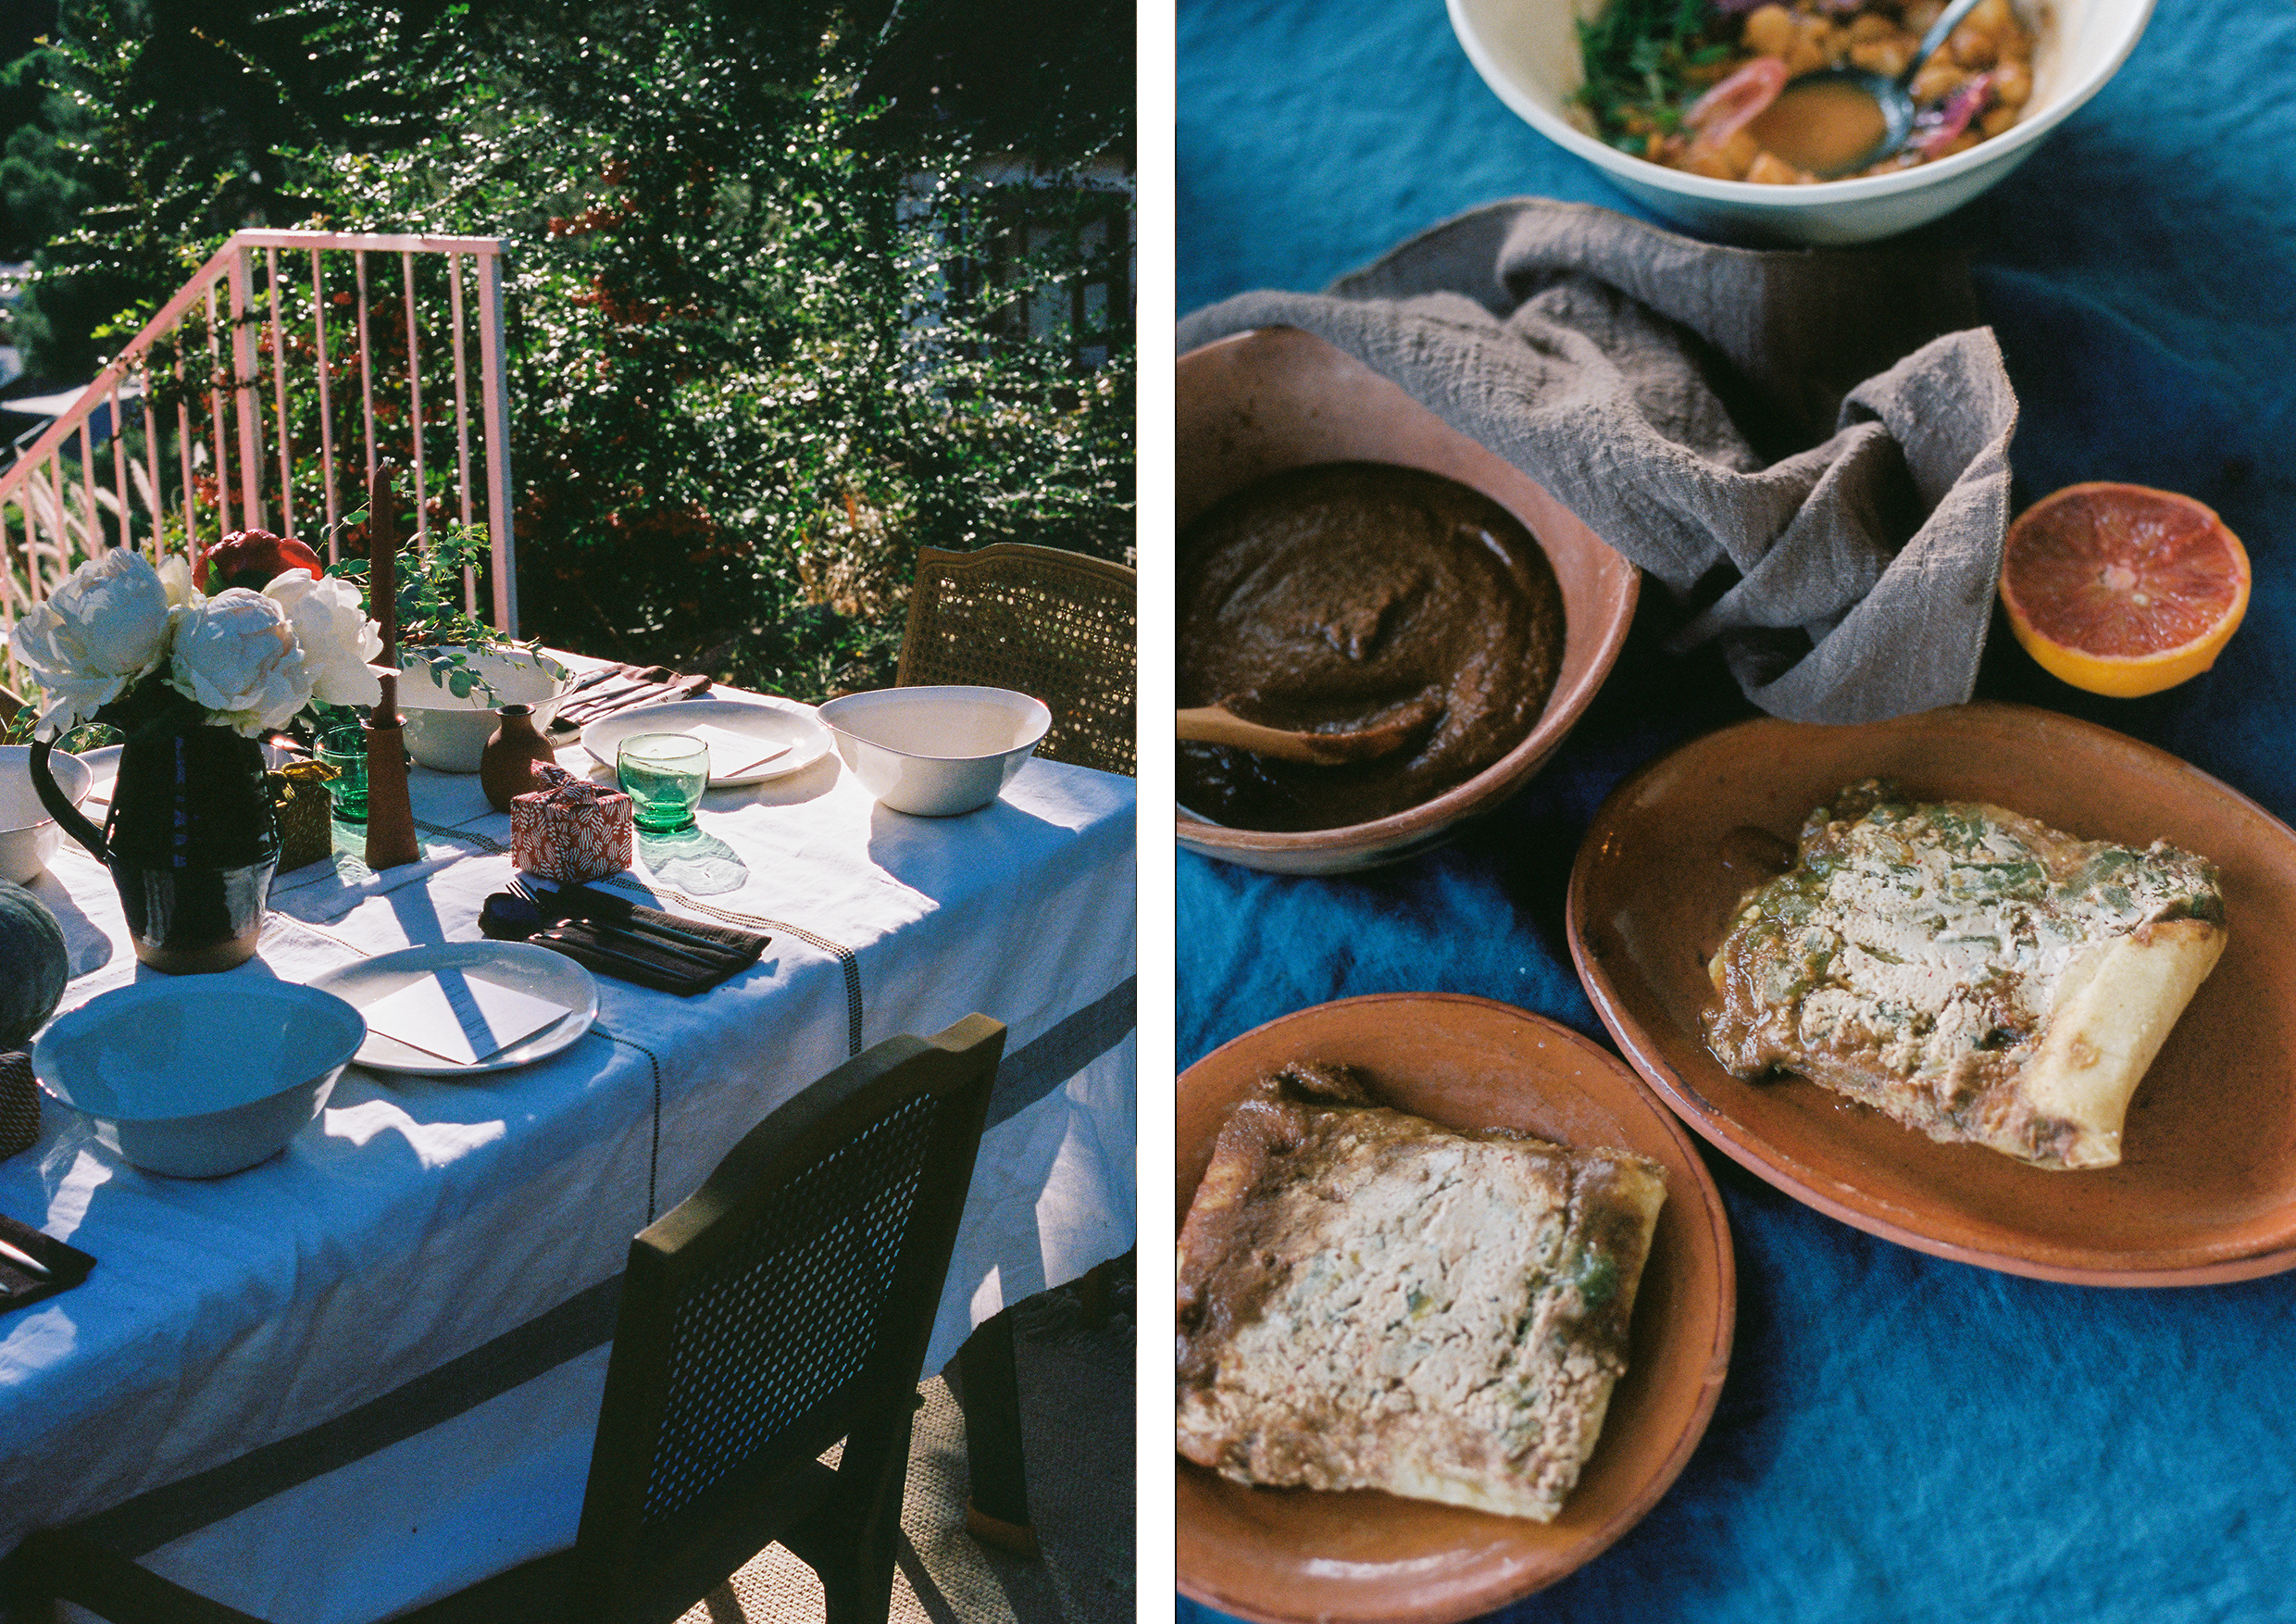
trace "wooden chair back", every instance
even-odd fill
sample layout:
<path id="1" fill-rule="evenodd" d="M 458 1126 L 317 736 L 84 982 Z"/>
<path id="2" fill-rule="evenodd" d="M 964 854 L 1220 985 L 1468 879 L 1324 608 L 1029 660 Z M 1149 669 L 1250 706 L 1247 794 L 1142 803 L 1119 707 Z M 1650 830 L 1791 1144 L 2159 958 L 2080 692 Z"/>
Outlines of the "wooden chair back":
<path id="1" fill-rule="evenodd" d="M 604 1618 L 673 1619 L 790 1522 L 789 1497 L 824 1494 L 817 1455 L 844 1438 L 834 1483 L 801 1520 L 860 1545 L 870 1524 L 897 1524 L 916 1391 L 963 1208 L 1005 1028 L 975 1014 L 931 1040 L 898 1036 L 847 1062 L 751 1130 L 693 1195 L 636 1237 L 631 1248 L 577 1546 L 577 1593 Z"/>
<path id="2" fill-rule="evenodd" d="M 896 679 L 897 685 L 978 684 L 1020 691 L 1042 700 L 1052 710 L 1052 727 L 1036 753 L 1051 759 L 1132 776 L 1136 773 L 1137 586 L 1135 572 L 1124 566 L 1076 553 L 1021 543 L 997 543 L 967 553 L 921 548 Z"/>

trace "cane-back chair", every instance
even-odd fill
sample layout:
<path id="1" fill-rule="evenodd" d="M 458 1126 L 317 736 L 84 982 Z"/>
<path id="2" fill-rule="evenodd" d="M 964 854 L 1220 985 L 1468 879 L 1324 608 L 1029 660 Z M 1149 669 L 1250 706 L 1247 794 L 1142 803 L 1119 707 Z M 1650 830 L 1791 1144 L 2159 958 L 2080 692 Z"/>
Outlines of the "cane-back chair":
<path id="1" fill-rule="evenodd" d="M 974 1014 L 930 1040 L 895 1037 L 842 1066 L 752 1129 L 694 1194 L 636 1237 L 631 1245 L 576 1543 L 403 1617 L 427 1624 L 521 1624 L 527 1620 L 669 1624 L 771 1543 L 782 1543 L 820 1574 L 830 1624 L 881 1624 L 888 1615 L 917 1385 L 966 1196 L 1005 1028 Z M 46 1620 L 62 1596 L 120 1624 L 262 1624 L 153 1574 L 68 1528 L 31 1533 L 12 1560 L 16 1618 Z M 835 1469 L 816 1458 L 842 1438 Z"/>
<path id="2" fill-rule="evenodd" d="M 1132 776 L 1136 771 L 1137 586 L 1133 569 L 1084 555 L 1022 543 L 995 543 L 969 553 L 921 548 L 896 679 L 897 685 L 978 684 L 1019 691 L 1042 700 L 1052 711 L 1052 725 L 1036 753 L 1047 758 Z"/>

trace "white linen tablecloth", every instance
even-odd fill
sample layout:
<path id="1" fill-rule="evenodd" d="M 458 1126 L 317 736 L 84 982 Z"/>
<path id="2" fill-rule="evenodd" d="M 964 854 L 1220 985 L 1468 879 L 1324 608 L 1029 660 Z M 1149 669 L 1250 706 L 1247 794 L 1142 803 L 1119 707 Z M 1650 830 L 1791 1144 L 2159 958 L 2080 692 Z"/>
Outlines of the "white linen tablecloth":
<path id="1" fill-rule="evenodd" d="M 973 1009 L 1004 1021 L 1011 1033 L 927 1368 L 937 1370 L 980 1318 L 1126 1250 L 1134 1238 L 1134 783 L 1126 778 L 1032 759 L 989 808 L 954 819 L 914 818 L 879 807 L 831 756 L 787 778 L 707 796 L 700 825 L 746 865 L 746 882 L 705 902 L 776 923 L 761 963 L 710 993 L 686 1000 L 602 977 L 598 1027 L 561 1054 L 523 1070 L 450 1081 L 346 1071 L 321 1116 L 272 1161 L 216 1181 L 168 1180 L 122 1164 L 76 1114 L 47 1102 L 41 1143 L 0 1166 L 0 1209 L 94 1254 L 100 1262 L 83 1285 L 0 1318 L 0 1552 L 32 1527 L 106 1514 L 98 1529 L 164 1572 L 259 1616 L 303 1624 L 376 1618 L 570 1541 L 602 1384 L 615 1285 L 632 1233 L 691 1192 L 747 1128 L 864 1043 L 941 1029 Z M 293 979 L 409 944 L 475 940 L 481 900 L 509 880 L 508 818 L 487 808 L 475 778 L 411 773 L 424 861 L 375 876 L 350 854 L 278 878 L 258 961 L 230 973 Z M 69 846 L 33 889 L 62 918 L 74 957 L 68 1006 L 140 977 L 106 872 Z"/>

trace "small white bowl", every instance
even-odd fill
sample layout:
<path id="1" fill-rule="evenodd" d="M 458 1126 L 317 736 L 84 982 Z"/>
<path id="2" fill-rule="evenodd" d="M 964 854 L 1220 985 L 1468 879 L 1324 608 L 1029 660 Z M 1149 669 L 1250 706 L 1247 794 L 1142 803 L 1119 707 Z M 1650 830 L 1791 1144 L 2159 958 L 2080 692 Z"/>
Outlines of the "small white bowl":
<path id="1" fill-rule="evenodd" d="M 522 703 L 533 706 L 533 725 L 539 730 L 547 727 L 572 673 L 540 652 L 518 649 L 471 651 L 450 648 L 402 650 L 398 699 L 406 747 L 417 762 L 441 771 L 477 773 L 487 741 L 500 724 L 494 710 L 505 704 Z M 465 654 L 468 668 L 484 681 L 460 697 L 450 689 L 448 676 L 430 663 L 430 655 Z"/>
<path id="2" fill-rule="evenodd" d="M 138 1168 L 176 1177 L 209 1178 L 241 1170 L 277 1154 L 322 1107 L 343 1068 L 366 1038 L 365 1019 L 352 1005 L 333 994 L 293 983 L 242 975 L 148 981 L 106 993 L 54 1020 L 33 1043 L 33 1071 L 51 1096 L 95 1119 L 98 1139 Z"/>
<path id="3" fill-rule="evenodd" d="M 1833 245 L 1866 242 L 1904 231 L 1948 213 L 2003 179 L 2117 71 L 2145 30 L 2154 0 L 2013 0 L 2028 25 L 2040 18 L 2032 97 L 2016 125 L 1959 155 L 1889 174 L 1795 186 L 1713 180 L 1653 163 L 1613 148 L 1580 127 L 1571 98 L 1584 79 L 1576 22 L 1598 14 L 1606 0 L 1446 0 L 1454 33 L 1479 74 L 1506 106 L 1548 138 L 1601 169 L 1616 183 L 1661 215 L 1703 233 L 1741 241 Z"/>
<path id="4" fill-rule="evenodd" d="M 880 803 L 897 811 L 924 816 L 951 816 L 970 812 L 993 801 L 1051 727 L 1051 712 L 1043 703 L 1029 695 L 992 687 L 951 685 L 895 688 L 847 695 L 823 703 L 817 714 L 832 731 L 842 761 Z"/>
<path id="5" fill-rule="evenodd" d="M 40 801 L 30 774 L 31 745 L 0 746 L 0 878 L 27 886 L 42 873 L 59 847 L 63 832 Z M 76 807 L 89 792 L 94 776 L 89 767 L 76 756 L 59 751 L 50 756 L 50 771 L 60 790 Z"/>

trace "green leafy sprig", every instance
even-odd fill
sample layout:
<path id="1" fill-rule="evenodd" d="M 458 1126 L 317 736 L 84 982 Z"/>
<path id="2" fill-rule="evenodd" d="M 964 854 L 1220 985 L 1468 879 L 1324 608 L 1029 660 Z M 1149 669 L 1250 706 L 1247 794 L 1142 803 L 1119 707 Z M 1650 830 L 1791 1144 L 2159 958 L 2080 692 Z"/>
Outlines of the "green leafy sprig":
<path id="1" fill-rule="evenodd" d="M 1730 56 L 1730 42 L 1718 36 L 1717 19 L 1711 0 L 1613 0 L 1596 18 L 1578 23 L 1585 78 L 1576 98 L 1591 114 L 1601 138 L 1620 148 L 1644 156 L 1650 136 L 1678 131 L 1682 107 L 1701 87 L 1692 81 L 1691 70 L 1716 66 Z"/>
<path id="2" fill-rule="evenodd" d="M 400 658 L 421 652 L 433 681 L 460 699 L 480 691 L 492 697 L 492 686 L 468 661 L 471 653 L 509 650 L 535 652 L 540 641 L 505 639 L 490 623 L 465 606 L 466 572 L 482 570 L 491 555 L 491 539 L 483 526 L 455 524 L 435 527 L 427 537 L 428 546 L 402 549 L 394 568 Z M 368 511 L 364 508 L 344 517 L 337 530 L 343 557 L 329 568 L 328 574 L 357 584 L 372 617 L 371 562 L 364 541 Z"/>

